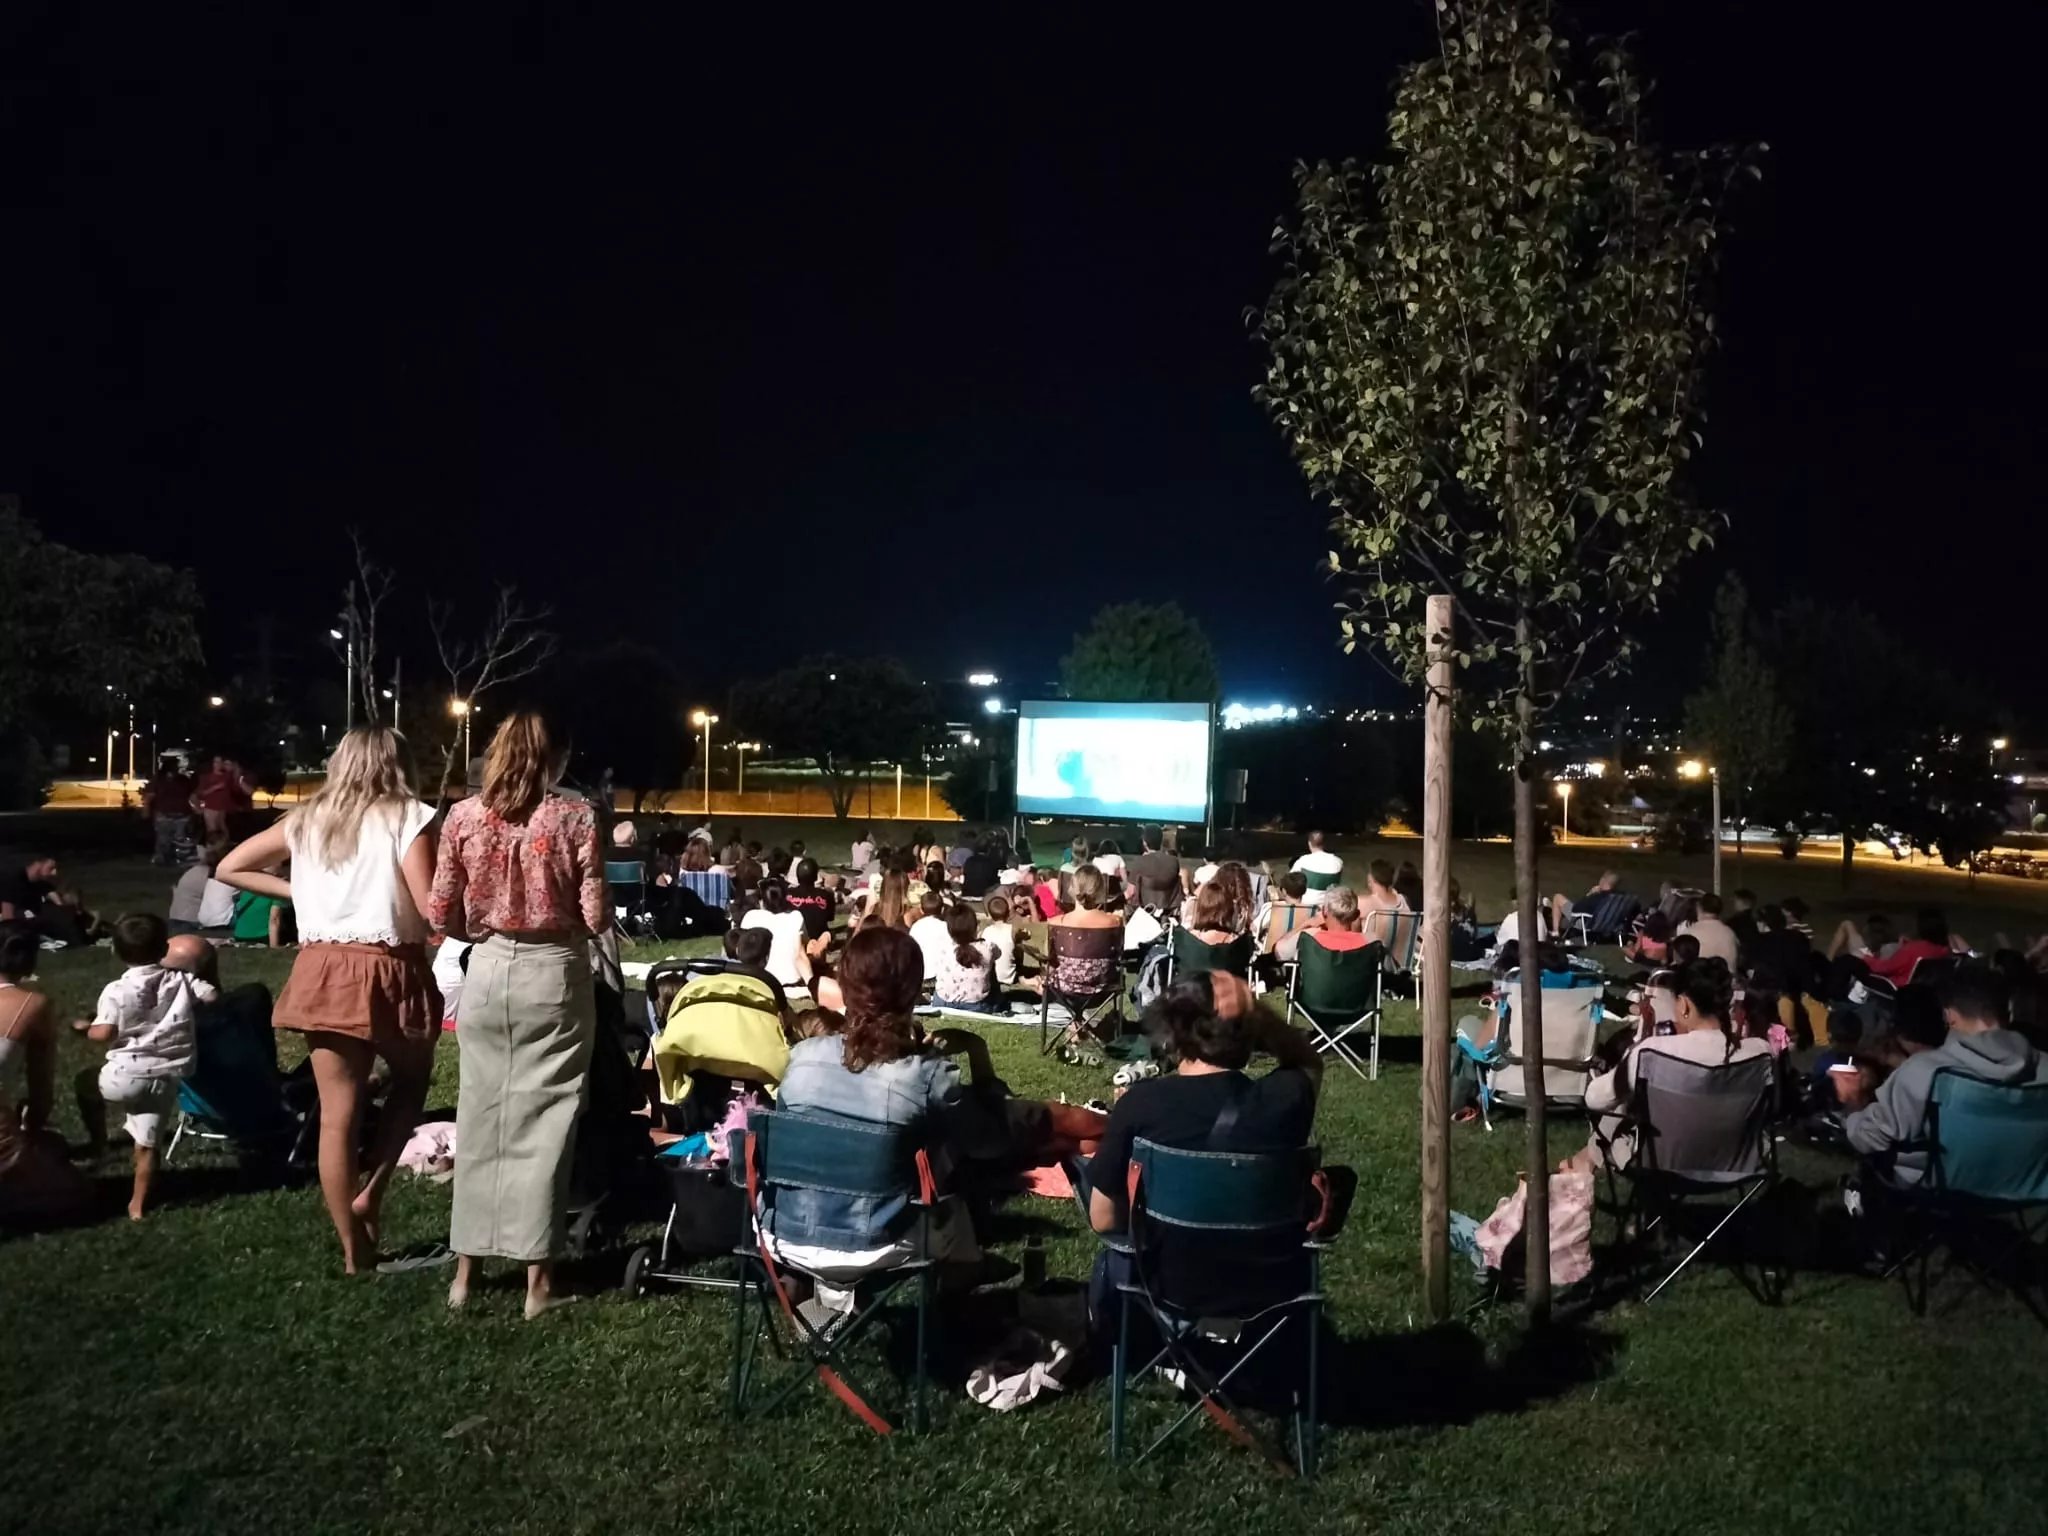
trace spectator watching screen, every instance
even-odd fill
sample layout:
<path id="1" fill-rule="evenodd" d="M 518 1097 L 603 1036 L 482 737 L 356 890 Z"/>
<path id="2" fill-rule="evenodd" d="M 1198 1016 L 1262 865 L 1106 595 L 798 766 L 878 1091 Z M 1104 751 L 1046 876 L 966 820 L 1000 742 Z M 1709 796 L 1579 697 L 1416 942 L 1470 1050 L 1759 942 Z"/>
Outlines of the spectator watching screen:
<path id="1" fill-rule="evenodd" d="M 1016 803 L 1021 814 L 1188 823 L 1205 822 L 1210 802 L 1211 706 L 1199 704 L 1026 701 L 1020 705 L 1017 728 Z"/>

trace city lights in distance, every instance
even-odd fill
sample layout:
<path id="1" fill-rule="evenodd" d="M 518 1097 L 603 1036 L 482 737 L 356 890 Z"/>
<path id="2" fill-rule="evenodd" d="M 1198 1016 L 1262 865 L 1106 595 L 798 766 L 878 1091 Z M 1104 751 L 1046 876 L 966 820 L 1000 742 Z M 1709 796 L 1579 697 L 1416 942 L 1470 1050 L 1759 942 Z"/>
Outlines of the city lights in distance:
<path id="1" fill-rule="evenodd" d="M 981 671 L 968 674 L 967 683 L 974 687 L 993 687 L 999 683 L 999 676 L 992 672 Z"/>
<path id="2" fill-rule="evenodd" d="M 1298 707 L 1273 704 L 1250 706 L 1239 703 L 1228 703 L 1221 710 L 1221 721 L 1226 730 L 1240 729 L 1246 725 L 1298 720 L 1300 713 Z"/>
<path id="3" fill-rule="evenodd" d="M 1002 713 L 1003 705 L 1001 699 L 992 695 L 984 701 L 984 711 L 992 716 Z"/>

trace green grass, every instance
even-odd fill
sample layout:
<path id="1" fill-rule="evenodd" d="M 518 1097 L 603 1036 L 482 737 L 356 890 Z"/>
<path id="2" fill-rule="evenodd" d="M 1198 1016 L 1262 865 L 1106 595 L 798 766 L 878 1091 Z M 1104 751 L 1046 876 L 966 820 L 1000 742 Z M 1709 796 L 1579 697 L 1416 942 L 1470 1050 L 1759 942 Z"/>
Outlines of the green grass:
<path id="1" fill-rule="evenodd" d="M 528 1327 L 510 1275 L 458 1318 L 440 1305 L 445 1272 L 345 1281 L 315 1189 L 245 1189 L 210 1148 L 166 1173 L 153 1217 L 0 1242 L 0 1531 L 641 1531 L 994 1532 L 1168 1530 L 1703 1532 L 2033 1529 L 2048 1490 L 2048 1334 L 2015 1304 L 1951 1284 L 1928 1320 L 1912 1318 L 1897 1287 L 1832 1270 L 1802 1269 L 1782 1309 L 1764 1309 L 1719 1268 L 1688 1275 L 1652 1308 L 1623 1302 L 1539 1352 L 1523 1349 L 1512 1309 L 1424 1331 L 1417 1269 L 1418 1079 L 1413 1010 L 1391 1011 L 1389 1065 L 1376 1085 L 1332 1073 L 1318 1120 L 1326 1156 L 1360 1169 L 1360 1201 L 1326 1275 L 1344 1348 L 1332 1371 L 1337 1398 L 1319 1486 L 1293 1487 L 1201 1425 L 1153 1463 L 1116 1478 L 1106 1467 L 1107 1390 L 1099 1383 L 1003 1417 L 942 1391 L 931 1436 L 880 1442 L 817 1391 L 777 1418 L 733 1427 L 723 1413 L 731 1318 L 724 1298 L 660 1290 L 636 1302 L 613 1291 L 624 1250 L 594 1257 L 574 1278 L 597 1294 L 566 1313 Z M 1519 1122 L 1453 1128 L 1453 1206 L 1483 1217 L 1525 1164 Z M 1038 1059 L 1034 1032 L 990 1027 L 997 1066 L 1021 1094 L 1101 1094 L 1104 1075 Z M 1093 1249 L 1065 1205 L 1034 1201 L 1011 1213 L 1010 1252 L 1028 1223 L 1046 1228 L 1051 1273 L 1078 1278 Z M 402 1177 L 388 1213 L 393 1244 L 446 1237 L 447 1190 Z M 104 952 L 50 956 L 42 980 L 67 1012 L 85 1009 L 116 963 Z M 225 980 L 280 982 L 289 957 L 231 950 Z M 87 873 L 87 890 L 147 889 L 159 876 L 106 866 Z M 1812 1190 L 1829 1188 L 1842 1165 L 1806 1157 L 1791 1169 Z M 127 1172 L 118 1152 L 93 1169 L 115 1209 Z M 454 1049 L 444 1045 L 432 1103 L 453 1104 Z M 1819 1216 L 1794 1223 L 1803 1247 L 1821 1252 Z M 65 1075 L 89 1063 L 86 1046 L 66 1037 Z"/>

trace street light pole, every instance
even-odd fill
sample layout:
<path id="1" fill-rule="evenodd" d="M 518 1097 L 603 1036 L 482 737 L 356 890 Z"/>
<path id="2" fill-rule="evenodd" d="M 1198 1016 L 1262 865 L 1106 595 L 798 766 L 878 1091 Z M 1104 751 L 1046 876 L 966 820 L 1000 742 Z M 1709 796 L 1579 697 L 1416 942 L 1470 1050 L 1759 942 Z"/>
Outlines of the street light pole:
<path id="1" fill-rule="evenodd" d="M 718 722 L 719 716 L 699 708 L 691 715 L 691 722 L 701 728 L 703 744 L 703 784 L 704 792 L 703 813 L 708 822 L 711 812 L 711 782 L 712 728 Z"/>
<path id="2" fill-rule="evenodd" d="M 1712 857 L 1712 890 L 1717 897 L 1722 893 L 1722 830 L 1721 791 L 1717 766 L 1709 768 L 1711 787 L 1713 852 Z"/>

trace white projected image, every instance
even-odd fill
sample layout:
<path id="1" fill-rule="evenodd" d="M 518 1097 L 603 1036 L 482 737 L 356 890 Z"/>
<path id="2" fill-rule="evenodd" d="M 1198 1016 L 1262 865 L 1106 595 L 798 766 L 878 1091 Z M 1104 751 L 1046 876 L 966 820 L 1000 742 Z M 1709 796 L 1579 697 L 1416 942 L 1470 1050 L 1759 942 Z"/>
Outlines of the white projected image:
<path id="1" fill-rule="evenodd" d="M 1089 814 L 1197 821 L 1206 813 L 1209 730 L 1207 720 L 1103 717 L 1027 717 L 1019 718 L 1017 796 L 1022 809 L 1043 814 Z"/>

